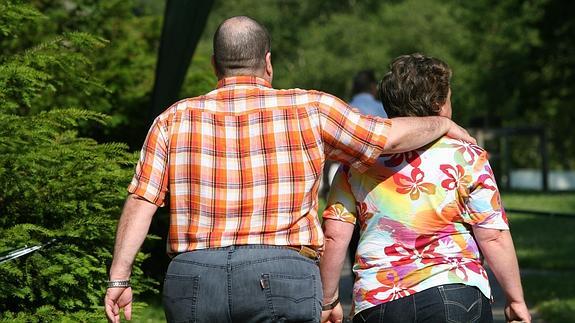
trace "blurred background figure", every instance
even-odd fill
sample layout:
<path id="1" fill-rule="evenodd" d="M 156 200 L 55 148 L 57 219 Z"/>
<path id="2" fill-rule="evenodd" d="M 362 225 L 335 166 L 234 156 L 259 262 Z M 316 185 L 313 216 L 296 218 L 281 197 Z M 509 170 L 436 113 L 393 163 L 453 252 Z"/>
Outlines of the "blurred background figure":
<path id="1" fill-rule="evenodd" d="M 354 77 L 352 91 L 352 98 L 349 104 L 359 109 L 361 113 L 387 118 L 387 115 L 382 104 L 382 102 L 377 99 L 377 83 L 373 69 L 359 71 Z"/>
<path id="2" fill-rule="evenodd" d="M 386 113 L 382 103 L 378 98 L 377 82 L 374 71 L 371 69 L 366 69 L 358 72 L 354 75 L 352 87 L 350 105 L 358 109 L 363 114 L 377 116 L 387 118 L 387 113 Z M 320 190 L 320 195 L 325 198 L 339 164 L 331 161 L 327 161 L 324 171 L 322 186 Z"/>
<path id="3" fill-rule="evenodd" d="M 353 78 L 352 93 L 352 98 L 349 104 L 360 110 L 361 113 L 387 118 L 387 114 L 383 105 L 378 96 L 377 82 L 374 71 L 371 69 L 367 69 L 358 72 Z M 357 249 L 359 238 L 359 225 L 356 225 L 354 229 L 353 235 L 349 244 L 348 253 L 349 262 L 353 264 L 355 260 L 355 254 Z M 329 178 L 330 186 L 338 166 L 334 164 L 330 165 Z"/>

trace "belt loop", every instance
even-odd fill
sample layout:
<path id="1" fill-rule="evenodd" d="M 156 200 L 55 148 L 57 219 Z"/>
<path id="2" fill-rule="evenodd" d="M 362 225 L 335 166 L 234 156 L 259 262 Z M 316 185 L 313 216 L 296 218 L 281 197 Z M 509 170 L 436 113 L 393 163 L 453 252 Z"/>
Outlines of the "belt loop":
<path id="1" fill-rule="evenodd" d="M 313 248 L 306 246 L 302 245 L 300 246 L 285 246 L 288 248 L 298 252 L 301 255 L 305 257 L 313 260 L 317 263 L 319 263 L 320 253 L 313 249 Z"/>

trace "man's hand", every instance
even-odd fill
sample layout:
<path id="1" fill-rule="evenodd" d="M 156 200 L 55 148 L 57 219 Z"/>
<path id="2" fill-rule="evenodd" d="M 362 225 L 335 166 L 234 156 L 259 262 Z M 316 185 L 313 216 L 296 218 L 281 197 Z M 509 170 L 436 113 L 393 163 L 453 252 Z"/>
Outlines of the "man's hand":
<path id="1" fill-rule="evenodd" d="M 531 316 L 525 302 L 512 302 L 507 304 L 504 310 L 507 323 L 508 322 L 512 322 L 517 321 L 525 323 L 531 323 Z"/>
<path id="2" fill-rule="evenodd" d="M 328 310 L 322 311 L 321 320 L 322 323 L 342 323 L 343 321 L 343 310 L 341 304 L 339 304 L 331 310 Z"/>
<path id="3" fill-rule="evenodd" d="M 132 291 L 131 286 L 127 288 L 108 288 L 106 294 L 104 302 L 105 302 L 105 309 L 108 320 L 108 322 L 113 323 L 120 323 L 120 309 L 124 309 L 124 315 L 126 320 L 131 320 L 132 302 Z"/>
<path id="4" fill-rule="evenodd" d="M 118 224 L 113 260 L 110 269 L 109 276 L 110 280 L 129 280 L 133 262 L 139 249 L 146 237 L 153 215 L 157 209 L 156 205 L 138 196 L 132 194 L 128 196 L 123 211 Z M 124 308 L 124 315 L 127 320 L 131 320 L 132 288 L 108 288 L 105 297 L 105 309 L 107 317 L 110 322 L 116 323 L 120 322 L 120 309 Z"/>
<path id="5" fill-rule="evenodd" d="M 467 130 L 461 127 L 457 124 L 455 122 L 451 122 L 451 126 L 446 134 L 447 136 L 452 138 L 457 139 L 473 144 L 477 144 L 475 138 L 471 137 L 467 131 Z"/>

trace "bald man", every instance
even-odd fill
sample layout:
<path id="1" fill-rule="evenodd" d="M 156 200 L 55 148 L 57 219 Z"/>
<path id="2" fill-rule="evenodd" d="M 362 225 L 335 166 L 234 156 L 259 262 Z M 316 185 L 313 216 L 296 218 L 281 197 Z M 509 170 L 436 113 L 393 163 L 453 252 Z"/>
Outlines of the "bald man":
<path id="1" fill-rule="evenodd" d="M 445 134 L 470 141 L 467 132 L 445 117 L 385 119 L 363 115 L 336 97 L 319 91 L 295 89 L 277 90 L 271 87 L 273 75 L 269 35 L 265 28 L 251 18 L 241 16 L 225 20 L 214 34 L 212 63 L 218 79 L 217 88 L 205 95 L 176 102 L 156 118 L 147 135 L 118 226 L 114 253 L 105 301 L 106 315 L 111 322 L 118 322 L 121 308 L 129 320 L 131 313 L 132 292 L 129 280 L 133 261 L 147 233 L 153 215 L 169 193 L 170 220 L 167 251 L 173 257 L 166 275 L 163 293 L 164 308 L 168 322 L 273 322 L 278 321 L 319 322 L 322 309 L 334 308 L 337 299 L 323 300 L 321 280 L 317 263 L 324 238 L 317 215 L 319 185 L 325 159 L 336 160 L 362 171 L 372 165 L 380 154 L 414 150 Z"/>

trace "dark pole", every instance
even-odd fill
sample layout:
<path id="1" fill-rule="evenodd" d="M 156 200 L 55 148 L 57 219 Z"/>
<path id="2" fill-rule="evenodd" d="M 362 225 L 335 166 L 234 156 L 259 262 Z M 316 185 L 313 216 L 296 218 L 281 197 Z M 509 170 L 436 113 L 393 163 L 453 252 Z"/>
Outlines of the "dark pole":
<path id="1" fill-rule="evenodd" d="M 157 64 L 155 82 L 152 96 L 150 114 L 150 122 L 160 113 L 177 100 L 193 54 L 203 31 L 214 0 L 195 1 L 191 0 L 167 0 Z"/>
<path id="2" fill-rule="evenodd" d="M 547 144 L 546 133 L 544 128 L 540 128 L 540 144 L 539 149 L 540 147 L 540 153 L 542 157 L 542 187 L 544 192 L 547 192 L 549 190 L 548 181 L 549 166 L 548 163 Z"/>

